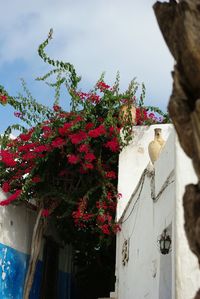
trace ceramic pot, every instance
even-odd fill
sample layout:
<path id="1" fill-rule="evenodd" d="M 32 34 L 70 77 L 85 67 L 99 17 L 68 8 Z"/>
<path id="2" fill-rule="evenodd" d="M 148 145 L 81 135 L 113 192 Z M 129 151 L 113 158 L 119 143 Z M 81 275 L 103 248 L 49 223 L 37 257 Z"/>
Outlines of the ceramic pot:
<path id="1" fill-rule="evenodd" d="M 161 151 L 165 144 L 165 140 L 162 137 L 162 129 L 158 128 L 154 129 L 154 140 L 149 143 L 148 150 L 151 161 L 154 165 L 154 163 L 158 158 L 159 156 Z"/>

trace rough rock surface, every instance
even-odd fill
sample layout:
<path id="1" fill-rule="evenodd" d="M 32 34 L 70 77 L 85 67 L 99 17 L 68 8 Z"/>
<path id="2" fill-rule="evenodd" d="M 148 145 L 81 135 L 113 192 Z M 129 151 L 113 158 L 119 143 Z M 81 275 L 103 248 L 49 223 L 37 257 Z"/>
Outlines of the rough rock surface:
<path id="1" fill-rule="evenodd" d="M 185 152 L 192 160 L 195 171 L 200 182 L 200 0 L 181 0 L 179 1 L 171 0 L 168 2 L 155 2 L 154 9 L 160 29 L 167 45 L 176 62 L 173 73 L 173 89 L 168 106 L 170 116 L 177 132 L 181 146 Z M 200 183 L 196 185 L 187 185 L 184 197 L 185 229 L 190 248 L 196 255 L 200 263 Z M 200 290 L 196 295 L 195 299 L 200 299 Z"/>

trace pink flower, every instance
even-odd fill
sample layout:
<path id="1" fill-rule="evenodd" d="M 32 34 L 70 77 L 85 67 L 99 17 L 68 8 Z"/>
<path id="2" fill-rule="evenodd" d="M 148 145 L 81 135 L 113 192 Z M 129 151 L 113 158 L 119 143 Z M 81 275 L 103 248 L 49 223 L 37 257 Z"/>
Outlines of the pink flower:
<path id="1" fill-rule="evenodd" d="M 20 112 L 15 111 L 14 114 L 15 118 L 16 117 L 20 118 L 24 115 Z"/>

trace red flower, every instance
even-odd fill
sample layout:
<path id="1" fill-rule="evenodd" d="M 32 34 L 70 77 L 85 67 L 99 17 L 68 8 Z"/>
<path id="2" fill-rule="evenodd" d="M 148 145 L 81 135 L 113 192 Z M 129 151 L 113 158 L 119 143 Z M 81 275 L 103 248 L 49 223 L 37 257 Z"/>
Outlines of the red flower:
<path id="1" fill-rule="evenodd" d="M 114 224 L 113 227 L 113 231 L 115 234 L 120 231 L 121 231 L 121 228 L 119 224 Z"/>
<path id="2" fill-rule="evenodd" d="M 136 123 L 139 125 L 143 124 L 147 119 L 148 118 L 147 111 L 143 108 L 136 108 Z"/>
<path id="3" fill-rule="evenodd" d="M 16 165 L 16 161 L 14 159 L 14 155 L 11 153 L 5 150 L 1 150 L 0 153 L 3 164 L 4 162 L 6 166 L 10 167 L 14 167 Z"/>
<path id="4" fill-rule="evenodd" d="M 108 207 L 105 201 L 100 201 L 102 202 L 98 201 L 97 200 L 96 205 L 97 209 L 101 209 L 106 210 Z"/>
<path id="5" fill-rule="evenodd" d="M 85 129 L 87 131 L 93 128 L 94 127 L 94 123 L 90 122 L 86 124 Z"/>
<path id="6" fill-rule="evenodd" d="M 53 108 L 55 112 L 59 112 L 61 109 L 62 108 L 58 105 L 54 105 Z"/>
<path id="7" fill-rule="evenodd" d="M 50 214 L 49 210 L 47 209 L 43 209 L 42 214 L 40 214 L 44 217 L 48 217 Z"/>
<path id="8" fill-rule="evenodd" d="M 29 173 L 32 171 L 33 167 L 34 166 L 31 166 L 29 167 L 24 170 L 24 174 Z"/>
<path id="9" fill-rule="evenodd" d="M 78 150 L 79 152 L 88 153 L 89 149 L 89 145 L 87 144 L 81 144 Z"/>
<path id="10" fill-rule="evenodd" d="M 27 144 L 19 146 L 18 147 L 18 151 L 21 152 L 26 152 L 36 147 L 38 145 L 34 143 L 31 144 Z"/>
<path id="11" fill-rule="evenodd" d="M 58 131 L 61 136 L 64 136 L 68 134 L 69 132 L 70 127 L 71 129 L 72 124 L 70 123 L 65 123 L 63 127 L 59 128 Z"/>
<path id="12" fill-rule="evenodd" d="M 64 146 L 66 143 L 67 142 L 63 139 L 59 137 L 58 137 L 54 140 L 53 140 L 51 144 L 53 148 L 56 148 Z"/>
<path id="13" fill-rule="evenodd" d="M 35 183 L 41 182 L 41 178 L 38 176 L 36 176 L 32 178 L 32 182 Z"/>
<path id="14" fill-rule="evenodd" d="M 87 96 L 88 98 L 88 94 L 83 92 L 76 92 L 76 95 L 82 100 L 84 100 Z"/>
<path id="15" fill-rule="evenodd" d="M 22 192 L 22 190 L 16 190 L 15 193 L 8 197 L 7 199 L 0 202 L 0 206 L 4 206 L 8 205 L 13 201 L 20 197 L 20 196 Z"/>
<path id="16" fill-rule="evenodd" d="M 97 221 L 101 223 L 104 223 L 106 220 L 105 214 L 101 215 L 98 215 L 97 217 Z"/>
<path id="17" fill-rule="evenodd" d="M 34 149 L 34 152 L 38 153 L 46 151 L 49 151 L 50 150 L 50 146 L 46 145 L 41 145 L 37 147 Z"/>
<path id="18" fill-rule="evenodd" d="M 31 134 L 29 133 L 25 134 L 20 134 L 19 137 L 22 141 L 29 141 L 31 136 Z"/>
<path id="19" fill-rule="evenodd" d="M 34 152 L 31 152 L 24 154 L 22 157 L 23 160 L 28 161 L 36 158 L 36 154 Z"/>
<path id="20" fill-rule="evenodd" d="M 91 162 L 96 159 L 95 155 L 92 153 L 87 153 L 85 156 L 85 160 L 89 162 Z"/>
<path id="21" fill-rule="evenodd" d="M 111 192 L 108 192 L 107 195 L 107 199 L 110 200 L 114 197 L 113 196 Z"/>
<path id="22" fill-rule="evenodd" d="M 105 224 L 100 227 L 103 233 L 109 235 L 110 234 L 109 225 L 107 224 Z"/>
<path id="23" fill-rule="evenodd" d="M 5 95 L 0 95 L 0 101 L 2 104 L 6 104 L 7 102 L 7 96 Z"/>
<path id="24" fill-rule="evenodd" d="M 89 131 L 88 135 L 91 137 L 96 138 L 100 136 L 105 134 L 106 132 L 104 125 L 100 125 L 100 126 L 90 131 Z"/>
<path id="25" fill-rule="evenodd" d="M 69 135 L 70 141 L 71 139 L 72 144 L 77 144 L 86 139 L 87 138 L 87 134 L 85 132 L 81 131 L 80 132 L 73 134 Z"/>
<path id="26" fill-rule="evenodd" d="M 112 152 L 118 152 L 119 150 L 119 143 L 117 139 L 118 138 L 113 138 L 112 140 L 107 142 L 105 145 L 105 147 L 109 148 Z"/>
<path id="27" fill-rule="evenodd" d="M 100 101 L 100 96 L 99 96 L 95 94 L 91 94 L 90 96 L 89 94 L 88 100 L 93 103 L 96 104 L 98 104 Z"/>
<path id="28" fill-rule="evenodd" d="M 82 165 L 84 169 L 94 169 L 94 165 L 90 163 L 85 163 Z"/>
<path id="29" fill-rule="evenodd" d="M 83 117 L 79 115 L 77 115 L 73 122 L 73 124 L 77 124 L 75 123 L 79 122 L 83 120 Z"/>
<path id="30" fill-rule="evenodd" d="M 77 164 L 79 161 L 79 157 L 73 154 L 69 154 L 67 157 L 69 163 L 72 164 Z"/>
<path id="31" fill-rule="evenodd" d="M 10 186 L 8 182 L 4 182 L 2 186 L 2 190 L 6 193 L 10 191 Z"/>
<path id="32" fill-rule="evenodd" d="M 116 132 L 116 128 L 112 126 L 109 128 L 109 132 L 112 134 L 114 134 Z"/>
<path id="33" fill-rule="evenodd" d="M 97 86 L 100 90 L 101 91 L 107 90 L 111 87 L 110 86 L 106 84 L 102 81 L 100 82 L 99 83 L 98 81 Z"/>
<path id="34" fill-rule="evenodd" d="M 108 178 L 115 179 L 116 177 L 116 173 L 114 171 L 110 171 L 105 173 L 107 174 L 105 176 Z"/>

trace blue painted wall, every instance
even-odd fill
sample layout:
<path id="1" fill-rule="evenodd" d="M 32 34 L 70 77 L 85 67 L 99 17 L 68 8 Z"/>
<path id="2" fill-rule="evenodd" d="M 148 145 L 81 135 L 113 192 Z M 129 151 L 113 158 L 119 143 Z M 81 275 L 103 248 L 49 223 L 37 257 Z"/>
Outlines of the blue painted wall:
<path id="1" fill-rule="evenodd" d="M 25 275 L 27 270 L 29 256 L 14 249 L 0 243 L 0 299 L 23 299 L 23 287 L 25 279 Z M 58 285 L 59 299 L 70 299 L 71 274 L 62 272 L 60 270 L 59 274 Z M 41 284 L 43 263 L 40 260 L 37 264 L 35 276 L 33 285 L 30 296 L 30 299 L 39 299 L 40 288 Z"/>

